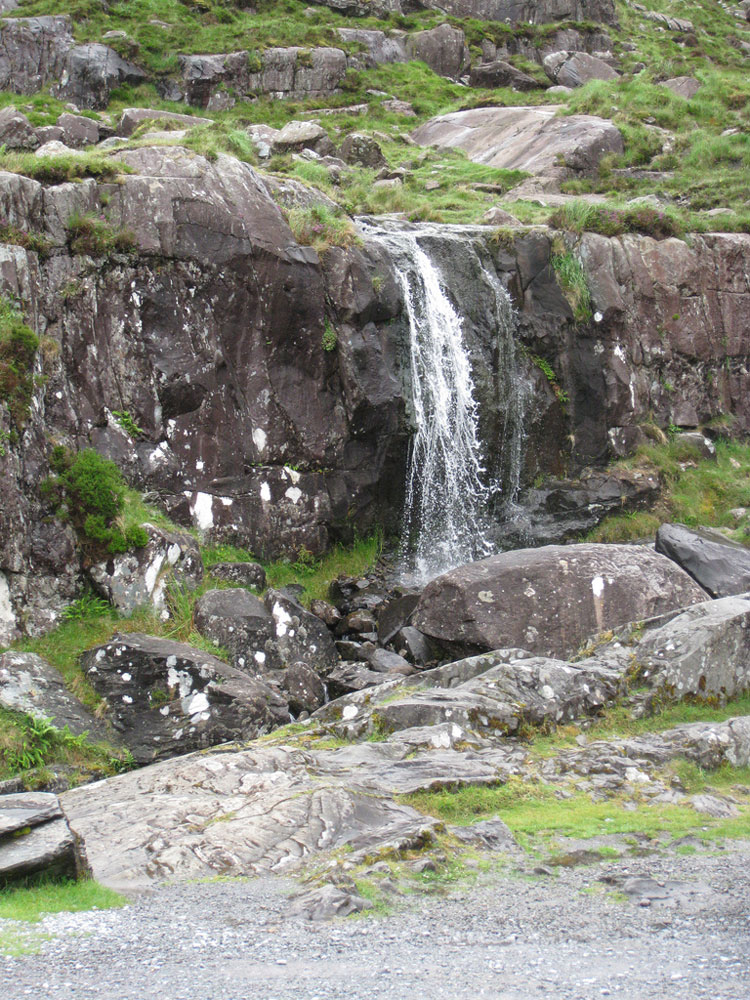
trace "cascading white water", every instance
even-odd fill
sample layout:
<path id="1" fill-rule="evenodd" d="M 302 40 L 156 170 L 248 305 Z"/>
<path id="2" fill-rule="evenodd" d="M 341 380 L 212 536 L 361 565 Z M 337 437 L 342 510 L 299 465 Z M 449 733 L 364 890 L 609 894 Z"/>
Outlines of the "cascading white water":
<path id="1" fill-rule="evenodd" d="M 460 564 L 489 555 L 495 550 L 490 512 L 493 502 L 500 499 L 501 484 L 488 475 L 479 430 L 479 411 L 461 317 L 447 295 L 443 277 L 419 241 L 421 236 L 437 235 L 442 239 L 450 238 L 450 229 L 410 228 L 366 225 L 366 233 L 386 248 L 400 280 L 410 331 L 411 400 L 415 429 L 408 465 L 401 548 L 406 580 L 420 584 Z M 501 374 L 494 391 L 508 432 L 500 434 L 498 471 L 506 485 L 506 500 L 519 489 L 522 448 L 522 401 L 516 388 L 512 306 L 507 293 L 492 269 L 477 258 L 482 291 L 494 300 L 498 336 L 496 350 Z M 455 233 L 456 252 L 476 252 L 468 235 Z M 460 308 L 463 290 L 450 288 Z"/>

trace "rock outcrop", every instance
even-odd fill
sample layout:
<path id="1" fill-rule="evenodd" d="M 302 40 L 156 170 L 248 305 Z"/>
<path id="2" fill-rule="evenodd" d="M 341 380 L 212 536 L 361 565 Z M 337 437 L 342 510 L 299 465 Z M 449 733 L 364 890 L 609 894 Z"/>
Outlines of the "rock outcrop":
<path id="1" fill-rule="evenodd" d="M 422 632 L 453 649 L 473 652 L 516 646 L 547 656 L 570 656 L 590 634 L 705 600 L 705 592 L 677 565 L 643 546 L 581 544 L 509 551 L 459 568 L 434 579 L 423 591 L 412 621 Z"/>
<path id="2" fill-rule="evenodd" d="M 61 809 L 57 795 L 37 792 L 0 795 L 0 885 L 6 887 L 15 882 L 23 883 L 27 879 L 42 875 L 47 878 L 74 878 L 82 873 L 84 869 L 75 840 Z"/>
<path id="3" fill-rule="evenodd" d="M 679 524 L 663 524 L 657 531 L 655 544 L 656 550 L 675 561 L 705 590 L 714 598 L 721 598 L 750 591 L 750 550 L 713 529 L 691 529 Z"/>

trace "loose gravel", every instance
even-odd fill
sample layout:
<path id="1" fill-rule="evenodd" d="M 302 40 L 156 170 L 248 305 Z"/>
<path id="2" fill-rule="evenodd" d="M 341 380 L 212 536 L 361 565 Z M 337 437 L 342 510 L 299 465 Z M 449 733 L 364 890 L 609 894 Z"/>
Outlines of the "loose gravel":
<path id="1" fill-rule="evenodd" d="M 31 997 L 112 1000 L 375 1000 L 390 998 L 529 1000 L 543 996 L 560 1000 L 592 1000 L 607 996 L 628 1000 L 749 1000 L 750 988 L 750 841 L 729 842 L 725 850 L 689 855 L 667 853 L 562 870 L 555 875 L 532 876 L 533 862 L 527 859 L 438 896 L 421 893 L 400 897 L 393 913 L 320 923 L 288 918 L 289 898 L 299 884 L 276 878 L 202 883 L 161 888 L 140 896 L 123 909 L 49 916 L 26 933 L 49 936 L 38 955 L 0 959 L 3 1000 Z M 615 893 L 635 877 L 647 877 L 665 885 L 663 900 Z"/>

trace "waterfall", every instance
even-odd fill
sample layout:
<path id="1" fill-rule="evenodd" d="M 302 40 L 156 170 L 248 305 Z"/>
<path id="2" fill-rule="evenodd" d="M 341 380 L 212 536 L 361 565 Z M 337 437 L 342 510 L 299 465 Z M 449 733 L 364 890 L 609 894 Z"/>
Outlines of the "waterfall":
<path id="1" fill-rule="evenodd" d="M 519 488 L 522 453 L 522 395 L 515 369 L 514 322 L 510 300 L 491 264 L 483 261 L 475 235 L 457 227 L 408 227 L 380 222 L 363 224 L 367 235 L 386 248 L 401 286 L 409 332 L 411 405 L 415 429 L 409 455 L 401 543 L 405 579 L 418 585 L 460 564 L 489 555 L 494 551 L 492 510 L 513 499 Z M 493 469 L 491 474 L 480 435 L 480 417 L 476 388 L 465 337 L 462 301 L 467 291 L 456 278 L 450 285 L 424 247 L 431 236 L 452 242 L 451 253 L 473 253 L 483 306 L 486 300 L 497 332 L 494 351 L 498 375 L 494 385 L 494 401 L 505 425 L 498 442 L 492 442 Z"/>

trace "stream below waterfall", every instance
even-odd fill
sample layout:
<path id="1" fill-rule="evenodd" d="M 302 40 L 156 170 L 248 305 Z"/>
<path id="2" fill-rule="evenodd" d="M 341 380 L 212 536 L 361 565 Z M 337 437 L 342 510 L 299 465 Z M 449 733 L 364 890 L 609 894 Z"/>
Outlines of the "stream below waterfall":
<path id="1" fill-rule="evenodd" d="M 386 248 L 400 284 L 408 328 L 409 396 L 407 402 L 413 427 L 408 462 L 400 550 L 403 580 L 418 586 L 451 568 L 496 552 L 493 527 L 511 509 L 519 490 L 523 460 L 524 412 L 531 388 L 518 371 L 515 338 L 515 319 L 510 298 L 497 275 L 488 246 L 491 231 L 478 227 L 416 225 L 381 219 L 359 221 L 366 237 Z M 484 350 L 470 346 L 470 303 L 481 301 L 491 338 Z M 485 404 L 496 408 L 497 440 L 483 440 L 481 402 L 477 387 L 478 378 L 483 379 Z M 465 280 L 466 267 L 452 266 L 468 262 L 472 280 Z M 491 384 L 490 402 L 486 389 Z"/>

